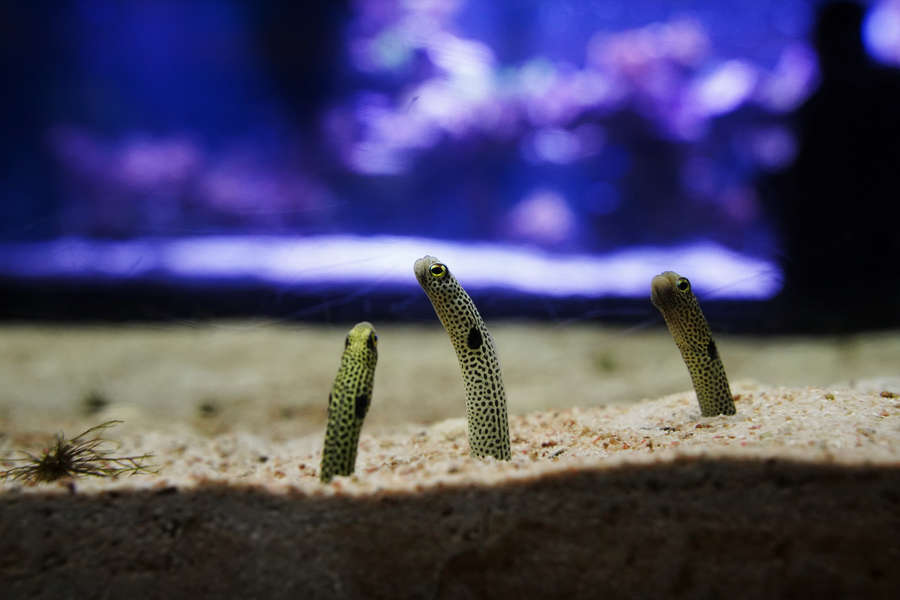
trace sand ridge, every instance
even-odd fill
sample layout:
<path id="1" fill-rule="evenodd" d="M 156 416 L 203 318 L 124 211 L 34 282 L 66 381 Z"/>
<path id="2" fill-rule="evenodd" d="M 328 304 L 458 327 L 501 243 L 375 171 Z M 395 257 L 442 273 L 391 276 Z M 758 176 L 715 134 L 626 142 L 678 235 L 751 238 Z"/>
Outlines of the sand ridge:
<path id="1" fill-rule="evenodd" d="M 89 494 L 107 489 L 176 487 L 188 489 L 213 484 L 260 486 L 272 492 L 363 495 L 375 493 L 419 491 L 436 486 L 469 484 L 498 486 L 509 480 L 540 477 L 548 473 L 585 469 L 613 469 L 628 465 L 702 457 L 711 459 L 772 458 L 824 463 L 897 465 L 900 458 L 900 399 L 889 390 L 868 391 L 846 388 L 784 388 L 748 381 L 734 383 L 738 415 L 701 418 L 693 392 L 683 392 L 634 404 L 537 412 L 510 417 L 513 459 L 507 463 L 491 459 L 479 460 L 469 457 L 464 419 L 450 419 L 427 426 L 409 425 L 406 430 L 380 435 L 362 434 L 355 474 L 325 486 L 318 482 L 322 434 L 313 434 L 277 443 L 250 432 L 234 432 L 208 437 L 189 430 L 137 432 L 125 428 L 121 436 L 113 431 L 122 454 L 154 453 L 152 462 L 159 474 L 127 476 L 112 480 L 87 478 L 65 483 Z M 22 486 L 8 481 L 2 485 L 6 492 Z"/>

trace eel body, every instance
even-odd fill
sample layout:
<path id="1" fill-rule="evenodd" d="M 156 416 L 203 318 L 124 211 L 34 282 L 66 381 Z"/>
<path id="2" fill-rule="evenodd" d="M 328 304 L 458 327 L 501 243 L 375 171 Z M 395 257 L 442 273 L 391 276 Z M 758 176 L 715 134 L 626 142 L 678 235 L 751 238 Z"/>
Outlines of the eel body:
<path id="1" fill-rule="evenodd" d="M 689 371 L 701 410 L 702 416 L 731 415 L 736 413 L 733 398 L 723 365 L 707 322 L 691 289 L 690 280 L 668 270 L 652 279 L 651 286 L 651 301 L 661 313 Z"/>
<path id="2" fill-rule="evenodd" d="M 449 336 L 457 355 L 465 385 L 467 428 L 471 455 L 478 457 L 492 456 L 501 460 L 509 460 L 511 456 L 509 434 L 507 406 L 500 365 L 493 340 L 472 300 L 452 274 L 447 266 L 434 257 L 426 256 L 415 261 L 414 270 L 417 279 L 431 302 L 438 317 Z"/>
<path id="3" fill-rule="evenodd" d="M 351 475 L 354 471 L 359 437 L 363 422 L 371 402 L 377 357 L 377 335 L 372 325 L 366 321 L 355 325 L 347 335 L 339 369 L 336 376 L 328 399 L 327 422 L 320 472 L 320 480 L 327 483 L 336 475 Z"/>

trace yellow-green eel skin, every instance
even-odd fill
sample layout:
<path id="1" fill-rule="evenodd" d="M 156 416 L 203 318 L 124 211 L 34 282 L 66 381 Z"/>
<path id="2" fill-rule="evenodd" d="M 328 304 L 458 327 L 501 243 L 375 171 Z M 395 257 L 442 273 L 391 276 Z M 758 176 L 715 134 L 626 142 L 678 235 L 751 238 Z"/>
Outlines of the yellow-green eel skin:
<path id="1" fill-rule="evenodd" d="M 360 322 L 351 329 L 346 338 L 340 366 L 336 376 L 328 399 L 327 422 L 319 479 L 326 484 L 335 476 L 348 476 L 354 472 L 360 432 L 371 402 L 377 357 L 377 336 L 373 326 L 367 322 Z"/>
<path id="2" fill-rule="evenodd" d="M 661 313 L 688 369 L 703 416 L 733 415 L 736 411 L 733 398 L 723 365 L 708 324 L 692 291 L 690 281 L 674 272 L 668 271 L 653 278 L 651 284 L 651 301 Z"/>
<path id="3" fill-rule="evenodd" d="M 457 355 L 465 385 L 467 426 L 470 452 L 475 457 L 491 456 L 501 460 L 509 460 L 511 456 L 506 398 L 502 379 L 500 362 L 494 346 L 493 340 L 472 300 L 455 278 L 446 265 L 433 256 L 426 256 L 417 260 L 414 265 L 415 276 L 430 300 L 438 317 L 449 336 Z"/>

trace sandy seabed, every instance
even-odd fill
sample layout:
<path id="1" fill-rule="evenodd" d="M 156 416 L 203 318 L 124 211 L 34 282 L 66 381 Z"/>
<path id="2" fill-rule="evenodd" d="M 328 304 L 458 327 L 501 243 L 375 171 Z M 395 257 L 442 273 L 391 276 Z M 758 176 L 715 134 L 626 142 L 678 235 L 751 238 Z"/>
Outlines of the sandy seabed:
<path id="1" fill-rule="evenodd" d="M 467 455 L 462 381 L 448 340 L 439 326 L 379 326 L 379 359 L 373 403 L 363 431 L 355 476 L 318 483 L 326 400 L 338 363 L 347 327 L 218 322 L 196 326 L 63 327 L 7 326 L 0 330 L 0 456 L 13 457 L 18 449 L 38 450 L 54 431 L 72 435 L 111 418 L 125 421 L 106 433 L 123 455 L 151 452 L 157 473 L 109 480 L 85 478 L 31 486 L 9 481 L 0 484 L 0 596 L 12 598 L 109 597 L 409 598 L 552 597 L 592 598 L 607 594 L 629 597 L 895 597 L 900 587 L 900 332 L 828 338 L 716 337 L 736 398 L 737 416 L 701 418 L 686 370 L 665 330 L 620 330 L 587 325 L 499 324 L 492 327 L 504 369 L 510 412 L 512 461 L 476 460 Z"/>

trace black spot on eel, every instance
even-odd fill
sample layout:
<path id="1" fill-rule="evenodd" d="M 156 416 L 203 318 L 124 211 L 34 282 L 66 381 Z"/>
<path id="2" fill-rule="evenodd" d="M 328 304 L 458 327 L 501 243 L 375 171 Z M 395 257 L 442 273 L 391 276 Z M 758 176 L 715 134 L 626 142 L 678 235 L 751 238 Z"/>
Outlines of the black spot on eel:
<path id="1" fill-rule="evenodd" d="M 336 475 L 350 475 L 354 472 L 360 432 L 371 401 L 377 357 L 377 336 L 372 325 L 366 321 L 355 325 L 347 335 L 339 369 L 335 378 L 328 401 L 327 423 L 320 472 L 320 481 L 327 483 Z"/>
<path id="2" fill-rule="evenodd" d="M 688 279 L 668 270 L 652 279 L 651 286 L 651 301 L 661 313 L 689 371 L 701 410 L 702 416 L 727 415 L 735 414 L 736 410 L 724 368 L 707 322 L 693 293 Z"/>
<path id="3" fill-rule="evenodd" d="M 431 302 L 438 317 L 449 336 L 458 358 L 466 389 L 466 411 L 468 436 L 471 455 L 478 457 L 492 456 L 502 460 L 509 460 L 511 456 L 509 437 L 507 406 L 499 359 L 495 350 L 493 340 L 472 300 L 445 265 L 433 256 L 426 256 L 415 261 L 414 270 L 417 279 Z"/>

